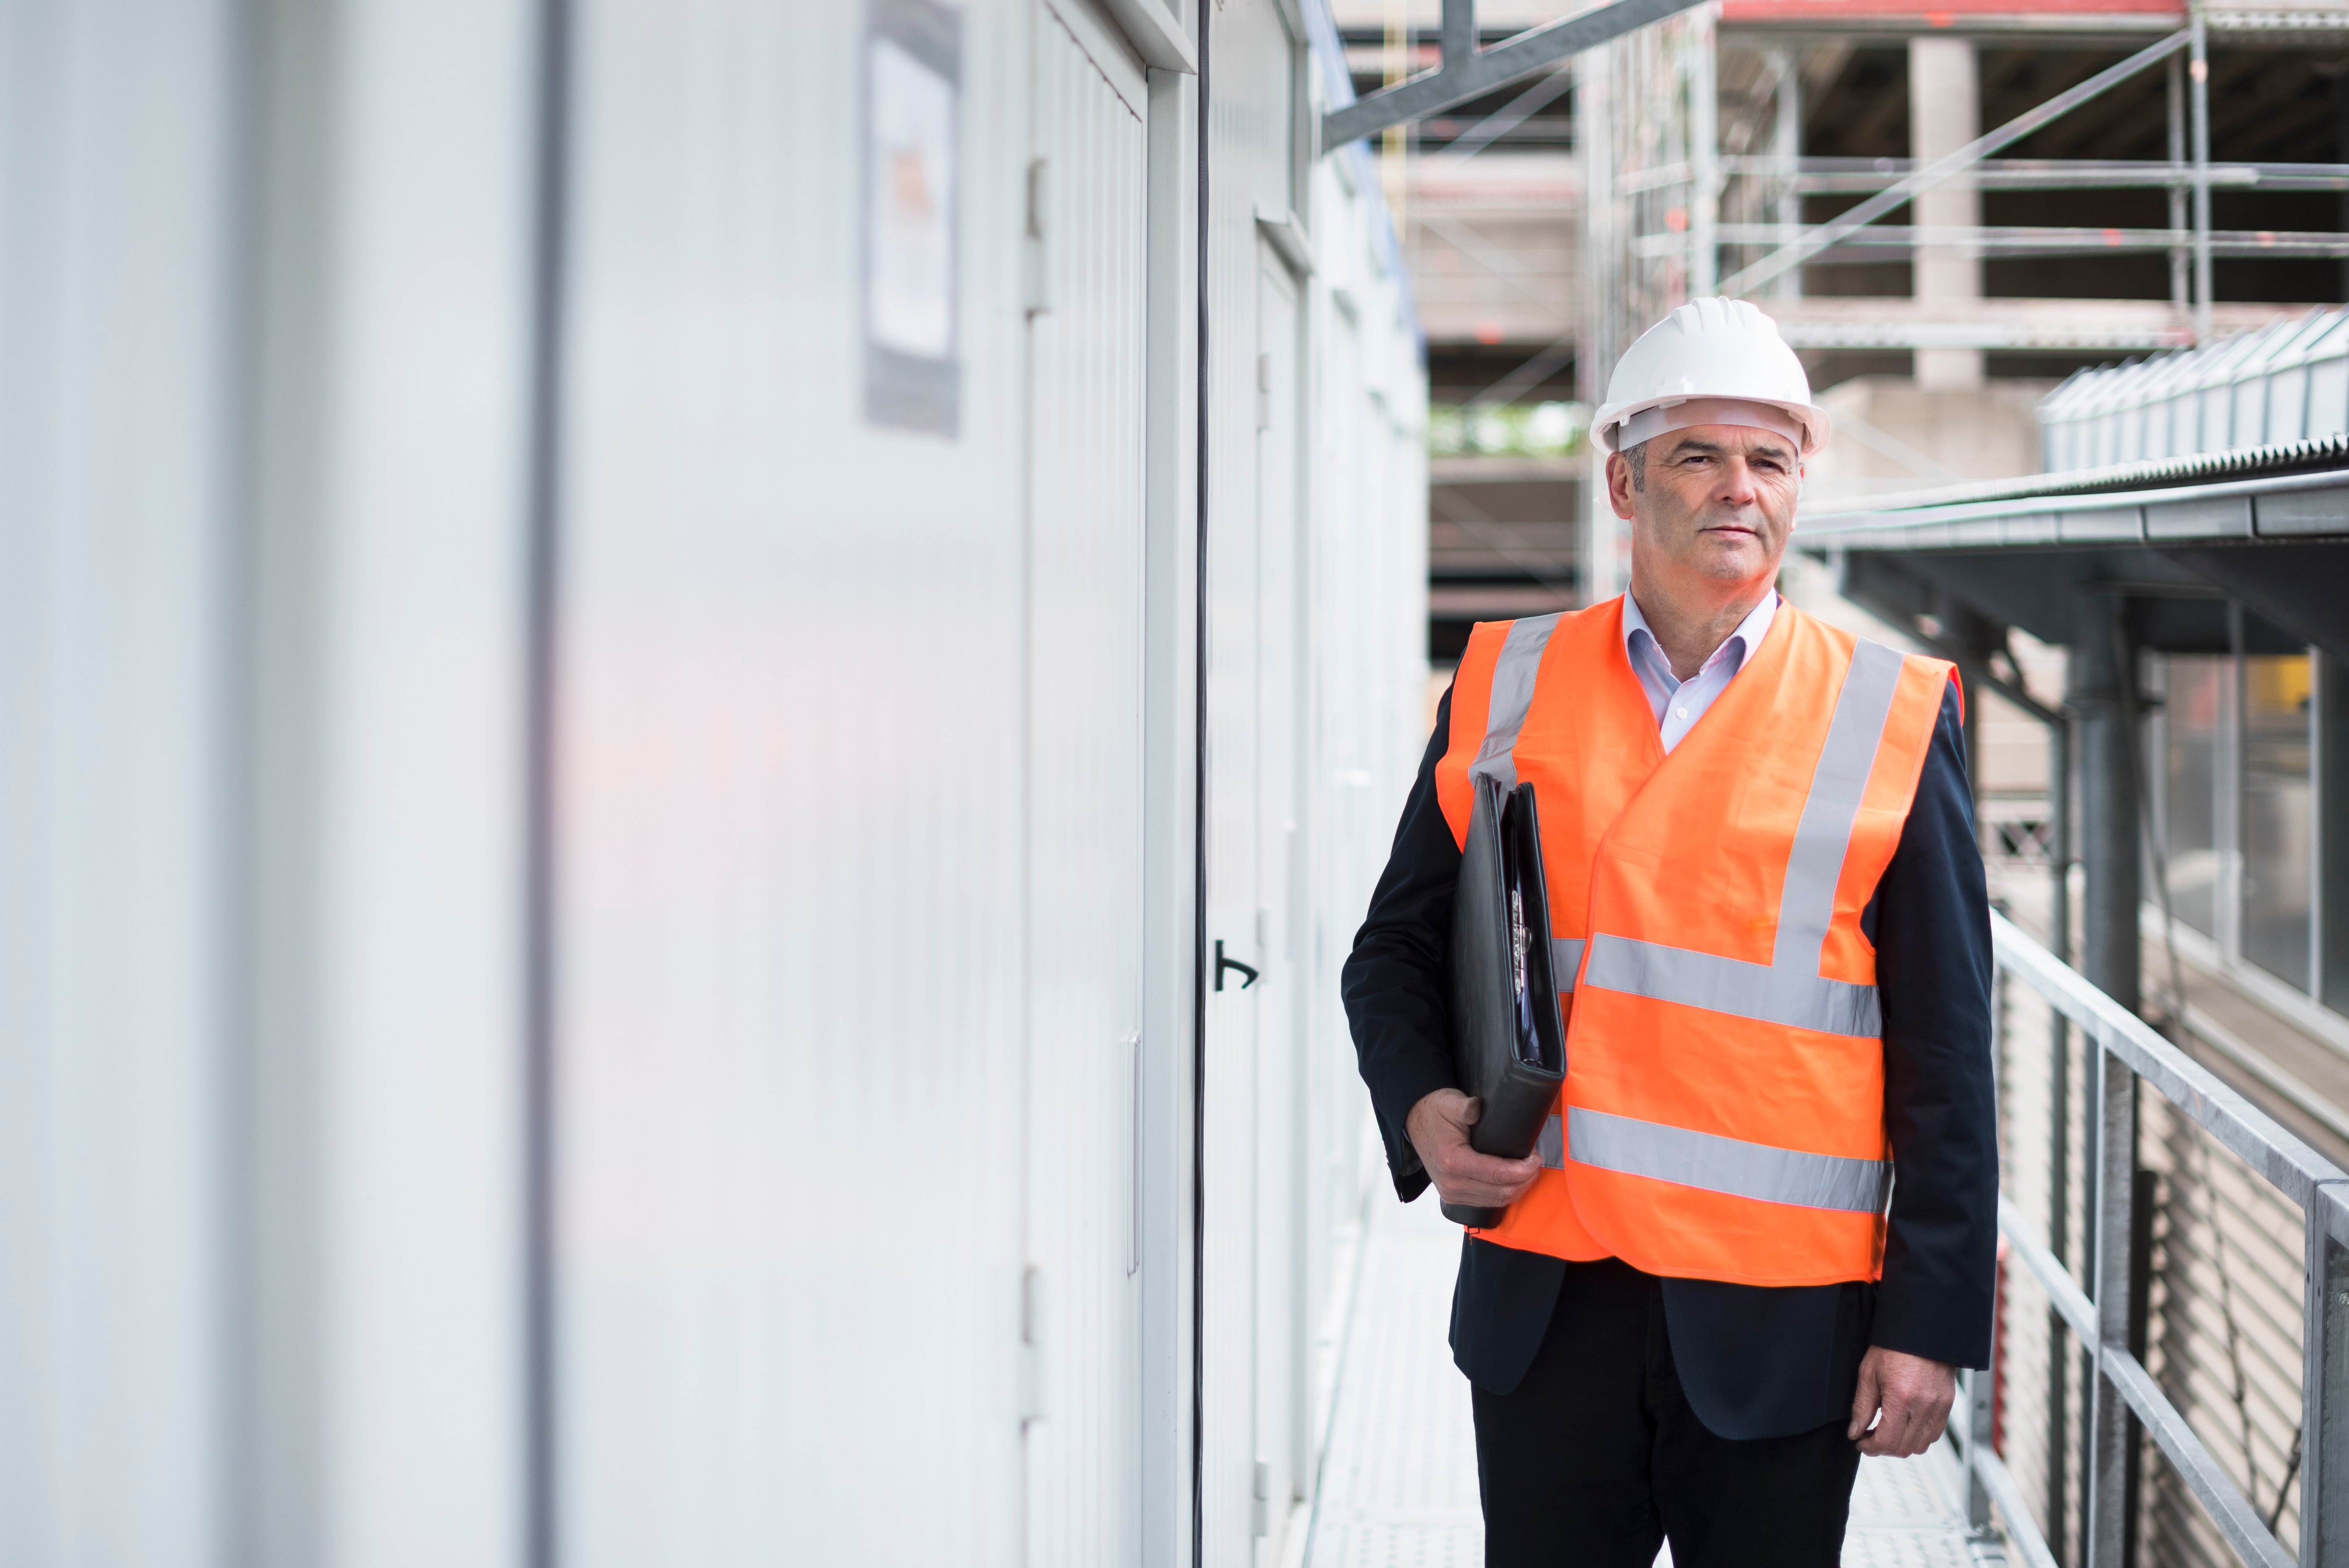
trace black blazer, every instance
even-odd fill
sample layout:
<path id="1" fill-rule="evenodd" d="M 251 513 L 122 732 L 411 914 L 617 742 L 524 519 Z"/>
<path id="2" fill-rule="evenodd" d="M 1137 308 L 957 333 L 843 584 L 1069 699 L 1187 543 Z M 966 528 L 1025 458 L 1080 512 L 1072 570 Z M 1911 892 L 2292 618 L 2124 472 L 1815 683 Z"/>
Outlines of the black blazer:
<path id="1" fill-rule="evenodd" d="M 1862 919 L 1876 949 L 1885 1054 L 1886 1116 L 1895 1173 L 1881 1283 L 1773 1288 L 1673 1278 L 1662 1282 L 1666 1318 L 1677 1370 L 1694 1411 L 1718 1435 L 1743 1439 L 1805 1431 L 1847 1415 L 1861 1353 L 1873 1344 L 1963 1366 L 1987 1366 L 1992 1336 L 1997 1165 L 1990 1018 L 1992 952 L 1983 869 L 1975 834 L 1957 692 L 1945 701 L 1903 836 Z M 1434 794 L 1433 769 L 1450 744 L 1447 691 L 1382 875 L 1342 976 L 1345 1004 L 1399 1198 L 1411 1202 L 1430 1181 L 1404 1131 L 1408 1110 L 1431 1090 L 1456 1086 L 1448 1043 L 1444 969 L 1459 852 Z M 1515 1388 L 1534 1358 L 1571 1264 L 1545 1255 L 1464 1238 L 1451 1330 L 1456 1365 L 1477 1386 L 1500 1394 Z"/>

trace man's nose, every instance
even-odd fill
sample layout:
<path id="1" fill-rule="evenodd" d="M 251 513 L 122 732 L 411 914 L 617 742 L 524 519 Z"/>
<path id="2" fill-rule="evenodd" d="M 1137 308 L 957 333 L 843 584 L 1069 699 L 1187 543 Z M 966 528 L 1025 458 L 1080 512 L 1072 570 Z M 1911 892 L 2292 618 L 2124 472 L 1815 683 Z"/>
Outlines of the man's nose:
<path id="1" fill-rule="evenodd" d="M 1741 505 L 1751 504 L 1758 497 L 1753 469 L 1741 459 L 1733 458 L 1723 463 L 1719 495 L 1723 501 Z"/>

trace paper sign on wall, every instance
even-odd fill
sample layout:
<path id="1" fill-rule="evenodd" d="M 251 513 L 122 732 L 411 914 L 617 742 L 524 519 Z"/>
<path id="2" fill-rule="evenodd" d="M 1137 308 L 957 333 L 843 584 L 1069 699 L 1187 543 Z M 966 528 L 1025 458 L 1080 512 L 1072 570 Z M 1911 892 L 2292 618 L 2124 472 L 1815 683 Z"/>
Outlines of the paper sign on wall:
<path id="1" fill-rule="evenodd" d="M 871 0 L 865 47 L 864 309 L 866 419 L 874 424 L 955 437 L 959 429 L 959 19 L 933 0 Z"/>

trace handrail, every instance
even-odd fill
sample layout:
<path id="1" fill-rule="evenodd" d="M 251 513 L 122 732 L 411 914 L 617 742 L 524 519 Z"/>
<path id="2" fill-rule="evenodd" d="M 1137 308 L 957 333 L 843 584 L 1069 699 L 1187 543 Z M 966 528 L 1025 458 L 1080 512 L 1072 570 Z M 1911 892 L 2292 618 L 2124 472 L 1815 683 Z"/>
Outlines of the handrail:
<path id="1" fill-rule="evenodd" d="M 2021 979 L 2077 1028 L 2095 1051 L 2090 1079 L 2095 1195 L 2091 1215 L 2093 1283 L 2086 1288 L 2035 1233 L 2015 1205 L 2002 1197 L 1997 1221 L 2010 1251 L 2044 1290 L 2058 1314 L 2095 1354 L 2086 1497 L 2082 1516 L 2086 1568 L 2118 1568 L 2131 1525 L 2123 1507 L 2131 1414 L 2164 1451 L 2204 1512 L 2236 1553 L 2257 1568 L 2291 1568 L 2295 1561 L 2127 1345 L 2135 1190 L 2135 1081 L 2141 1078 L 2303 1210 L 2309 1272 L 2303 1322 L 2301 1568 L 2349 1568 L 2349 1431 L 2330 1431 L 2344 1417 L 2326 1408 L 2327 1388 L 2349 1387 L 2349 1176 L 2002 916 L 1992 913 L 1992 935 L 1999 977 Z M 1981 1501 L 1971 1506 L 1981 1524 L 1993 1507 L 2023 1555 L 2040 1568 L 2055 1561 L 1998 1456 L 1970 1429 L 1959 1450 Z"/>
<path id="2" fill-rule="evenodd" d="M 2000 915 L 1992 914 L 2000 969 L 2017 974 L 2081 1027 L 2087 1037 L 2120 1057 L 2132 1072 L 2154 1084 L 2170 1100 L 2303 1209 L 2317 1182 L 2349 1179 L 2343 1170 L 2155 1030 Z"/>

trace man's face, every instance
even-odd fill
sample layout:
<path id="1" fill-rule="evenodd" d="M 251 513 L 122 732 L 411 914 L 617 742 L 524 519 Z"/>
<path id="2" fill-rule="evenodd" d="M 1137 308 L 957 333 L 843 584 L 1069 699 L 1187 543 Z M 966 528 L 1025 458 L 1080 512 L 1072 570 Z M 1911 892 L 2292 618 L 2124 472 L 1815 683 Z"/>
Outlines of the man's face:
<path id="1" fill-rule="evenodd" d="M 1618 514 L 1633 523 L 1634 570 L 1644 578 L 1706 579 L 1718 584 L 1743 584 L 1775 574 L 1792 529 L 1802 467 L 1795 443 L 1775 432 L 1740 425 L 1704 425 L 1666 432 L 1648 441 L 1640 472 L 1621 452 L 1610 456 L 1608 466 L 1610 498 Z"/>

